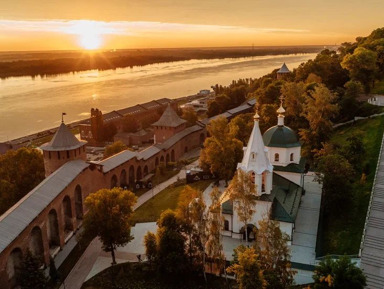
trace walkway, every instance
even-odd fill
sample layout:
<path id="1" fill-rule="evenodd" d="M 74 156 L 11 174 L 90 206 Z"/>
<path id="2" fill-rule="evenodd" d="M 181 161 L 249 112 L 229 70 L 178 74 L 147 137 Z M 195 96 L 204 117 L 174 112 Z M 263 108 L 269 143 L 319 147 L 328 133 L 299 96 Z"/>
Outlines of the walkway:
<path id="1" fill-rule="evenodd" d="M 80 289 L 82 285 L 85 281 L 99 272 L 110 266 L 111 262 L 111 256 L 102 251 L 100 241 L 96 238 L 95 238 L 72 269 L 60 289 L 70 288 L 73 289 Z M 151 198 L 167 187 L 175 182 L 179 179 L 185 178 L 185 171 L 186 169 L 197 165 L 197 161 L 181 170 L 177 175 L 156 186 L 139 197 L 134 207 L 135 210 Z M 118 248 L 118 252 L 116 252 L 117 263 L 137 260 L 136 253 L 141 254 L 143 253 L 132 251 L 129 253 L 124 249 Z M 136 234 L 141 235 L 144 229 L 140 226 L 136 230 L 137 230 Z M 138 238 L 132 242 L 134 246 L 138 247 L 137 242 L 141 242 Z M 135 229 L 136 228 L 132 228 L 132 235 L 135 235 Z M 152 223 L 143 223 L 147 225 Z M 152 228 L 153 224 L 148 226 Z M 145 227 L 145 231 L 149 228 Z"/>
<path id="2" fill-rule="evenodd" d="M 383 143 L 382 143 L 377 166 L 375 178 L 371 195 L 370 203 L 368 208 L 367 217 L 363 234 L 361 249 L 360 256 L 361 254 L 361 268 L 367 276 L 367 289 L 384 289 L 384 170 Z"/>

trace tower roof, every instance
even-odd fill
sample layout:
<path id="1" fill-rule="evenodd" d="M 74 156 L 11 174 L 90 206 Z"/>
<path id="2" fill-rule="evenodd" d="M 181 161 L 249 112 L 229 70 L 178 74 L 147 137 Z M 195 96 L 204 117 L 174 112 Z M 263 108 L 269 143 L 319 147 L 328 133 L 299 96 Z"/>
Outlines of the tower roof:
<path id="1" fill-rule="evenodd" d="M 277 73 L 290 73 L 290 71 L 284 62 L 283 64 L 279 70 L 278 69 Z"/>
<path id="2" fill-rule="evenodd" d="M 247 147 L 245 149 L 244 155 L 241 163 L 238 164 L 238 168 L 242 169 L 243 171 L 248 172 L 252 171 L 256 173 L 256 174 L 260 174 L 267 170 L 267 171 L 271 172 L 273 171 L 273 167 L 270 162 L 267 156 L 267 151 L 264 145 L 263 139 L 260 130 L 259 125 L 258 118 L 255 118 L 254 125 Z"/>
<path id="3" fill-rule="evenodd" d="M 50 142 L 42 145 L 40 149 L 50 151 L 55 151 L 72 150 L 81 147 L 87 143 L 84 141 L 79 141 L 70 131 L 66 125 L 62 122 L 59 128 Z"/>
<path id="4" fill-rule="evenodd" d="M 177 114 L 172 108 L 169 104 L 168 105 L 164 112 L 158 121 L 152 124 L 154 126 L 155 126 L 176 127 L 186 122 L 186 121 L 180 118 Z"/>

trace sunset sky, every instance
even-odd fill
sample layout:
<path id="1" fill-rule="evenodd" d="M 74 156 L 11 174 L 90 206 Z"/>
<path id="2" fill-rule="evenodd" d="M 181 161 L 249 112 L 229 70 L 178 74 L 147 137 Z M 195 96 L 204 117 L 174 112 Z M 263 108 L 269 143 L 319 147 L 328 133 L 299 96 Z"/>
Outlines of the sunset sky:
<path id="1" fill-rule="evenodd" d="M 336 44 L 347 41 L 352 41 L 358 36 L 366 36 L 374 29 L 383 26 L 382 13 L 384 6 L 384 0 L 240 0 L 234 1 L 212 0 L 199 1 L 195 0 L 91 0 L 16 0 L 12 1 L 0 0 L 0 51 L 26 50 L 75 49 L 105 49 L 171 47 L 189 47 L 271 45 Z"/>

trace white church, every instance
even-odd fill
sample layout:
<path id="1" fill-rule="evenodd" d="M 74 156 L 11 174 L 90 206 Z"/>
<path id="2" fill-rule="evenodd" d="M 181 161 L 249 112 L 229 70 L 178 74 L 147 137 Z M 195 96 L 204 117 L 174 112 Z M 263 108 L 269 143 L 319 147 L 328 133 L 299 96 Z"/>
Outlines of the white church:
<path id="1" fill-rule="evenodd" d="M 222 208 L 222 213 L 225 220 L 223 234 L 224 235 L 239 239 L 245 239 L 245 234 L 248 234 L 248 240 L 254 240 L 253 228 L 258 226 L 259 220 L 268 217 L 279 222 L 281 230 L 287 234 L 291 241 L 295 226 L 295 222 L 300 203 L 301 198 L 304 192 L 303 187 L 303 182 L 305 167 L 305 161 L 301 156 L 301 145 L 295 132 L 284 124 L 284 115 L 285 111 L 283 107 L 281 97 L 281 105 L 277 111 L 278 115 L 277 125 L 270 128 L 262 135 L 259 126 L 259 116 L 256 112 L 254 116 L 254 126 L 247 147 L 244 148 L 244 155 L 241 163 L 238 163 L 237 168 L 252 175 L 254 181 L 256 192 L 256 204 L 255 213 L 245 229 L 244 224 L 240 222 L 232 201 L 227 197 L 223 199 Z"/>

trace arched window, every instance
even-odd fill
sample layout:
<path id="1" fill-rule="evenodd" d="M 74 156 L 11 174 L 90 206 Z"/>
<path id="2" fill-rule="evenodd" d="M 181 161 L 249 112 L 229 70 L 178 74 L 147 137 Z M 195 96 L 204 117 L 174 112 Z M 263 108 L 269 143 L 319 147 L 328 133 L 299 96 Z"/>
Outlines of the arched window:
<path id="1" fill-rule="evenodd" d="M 256 154 L 254 153 L 251 154 L 251 159 L 254 160 L 256 159 Z"/>
<path id="2" fill-rule="evenodd" d="M 277 153 L 275 153 L 274 157 L 274 161 L 277 162 L 279 161 L 279 154 Z"/>
<path id="3" fill-rule="evenodd" d="M 229 231 L 229 222 L 230 221 L 226 220 L 224 222 L 224 229 L 225 231 Z"/>
<path id="4" fill-rule="evenodd" d="M 265 192 L 266 177 L 266 172 L 263 172 L 262 175 L 262 182 L 261 191 L 264 192 Z"/>
<path id="5" fill-rule="evenodd" d="M 290 155 L 290 161 L 294 161 L 294 154 L 292 152 Z"/>

